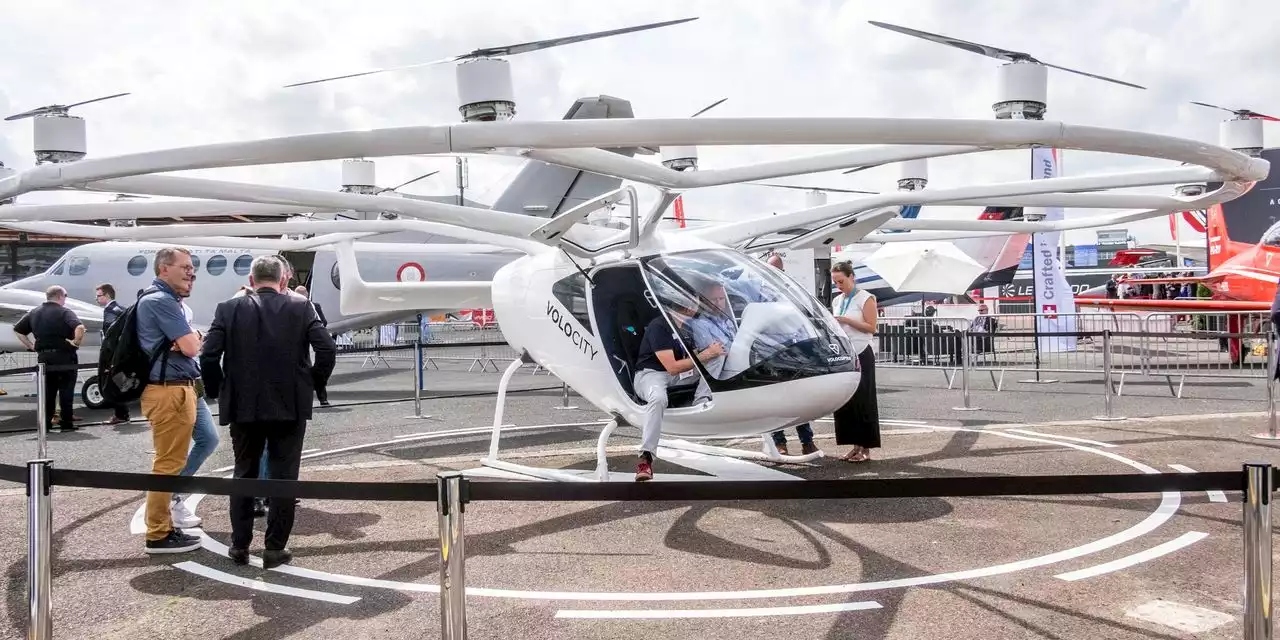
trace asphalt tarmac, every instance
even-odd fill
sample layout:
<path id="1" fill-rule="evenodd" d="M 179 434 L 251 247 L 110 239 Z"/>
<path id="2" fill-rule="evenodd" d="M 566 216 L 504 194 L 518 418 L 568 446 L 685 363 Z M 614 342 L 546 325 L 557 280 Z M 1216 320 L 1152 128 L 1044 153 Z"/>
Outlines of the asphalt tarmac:
<path id="1" fill-rule="evenodd" d="M 467 611 L 471 638 L 726 638 L 779 633 L 806 638 L 1239 638 L 1243 575 L 1239 493 L 1165 495 L 725 502 L 473 503 L 466 509 Z M 207 546 L 190 554 L 147 557 L 130 525 L 143 500 L 139 493 L 68 488 L 55 490 L 54 623 L 58 638 L 439 638 L 438 547 L 433 503 L 302 501 L 291 543 L 295 562 L 270 571 L 233 565 L 223 554 L 229 537 L 226 497 L 209 496 L 198 504 Z M 963 400 L 938 371 L 879 370 L 884 445 L 869 464 L 841 463 L 828 421 L 817 422 L 818 443 L 830 456 L 810 465 L 747 463 L 760 476 L 798 479 L 1210 471 L 1239 469 L 1246 460 L 1280 464 L 1279 443 L 1249 437 L 1266 428 L 1264 387 L 1243 380 L 1191 386 L 1176 400 L 1160 380 L 1147 386 L 1128 383 L 1113 409 L 1127 421 L 1089 421 L 1104 409 L 1098 377 L 1040 385 L 1018 383 L 1011 371 L 1000 393 L 972 379 L 971 412 L 953 411 Z M 336 407 L 318 410 L 308 430 L 303 480 L 428 480 L 441 470 L 476 470 L 489 438 L 480 428 L 492 423 L 493 397 L 497 374 L 464 371 L 466 362 L 427 372 L 430 395 L 415 418 L 413 402 L 386 402 L 412 395 L 412 377 L 400 362 L 378 370 L 355 360 L 344 363 L 330 396 Z M 600 412 L 590 408 L 565 409 L 555 377 L 518 373 L 503 421 L 528 428 L 504 432 L 503 459 L 540 467 L 592 469 Z M 103 413 L 84 410 L 81 432 L 49 434 L 49 453 L 59 467 L 137 472 L 150 468 L 150 438 L 145 424 L 92 425 Z M 15 516 L 0 522 L 0 557 L 7 579 L 0 637 L 23 637 L 26 612 L 24 497 L 20 487 L 0 486 L 0 507 Z M 723 464 L 664 451 L 655 467 L 658 477 L 726 475 Z M 0 461 L 14 465 L 34 457 L 34 433 L 14 427 L 0 438 Z M 610 442 L 610 470 L 628 475 L 634 471 L 635 430 L 621 429 Z M 15 423 L 31 403 L 11 387 L 0 408 Z M 201 471 L 212 474 L 232 461 L 226 440 Z M 758 441 L 720 443 L 758 451 Z M 261 554 L 260 533 L 251 552 Z"/>

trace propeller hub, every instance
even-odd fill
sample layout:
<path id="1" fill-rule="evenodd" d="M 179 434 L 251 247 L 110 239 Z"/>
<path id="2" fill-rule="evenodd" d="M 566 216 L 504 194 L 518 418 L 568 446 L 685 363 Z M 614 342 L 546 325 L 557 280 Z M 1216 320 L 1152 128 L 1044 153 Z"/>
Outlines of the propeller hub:
<path id="1" fill-rule="evenodd" d="M 510 63 L 502 59 L 481 57 L 464 61 L 456 66 L 456 79 L 459 102 L 459 110 L 465 122 L 503 121 L 512 119 L 516 113 L 516 107 Z"/>

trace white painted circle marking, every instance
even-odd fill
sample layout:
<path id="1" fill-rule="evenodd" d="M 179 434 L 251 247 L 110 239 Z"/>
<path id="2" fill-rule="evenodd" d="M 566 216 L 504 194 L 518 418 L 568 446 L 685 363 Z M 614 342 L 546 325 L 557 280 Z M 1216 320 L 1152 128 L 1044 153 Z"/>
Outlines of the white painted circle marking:
<path id="1" fill-rule="evenodd" d="M 1083 545 L 1033 558 L 974 569 L 873 582 L 807 587 L 710 592 L 566 592 L 518 590 L 498 588 L 467 587 L 468 595 L 505 598 L 545 600 L 605 601 L 687 601 L 764 599 L 851 593 L 928 585 L 1000 575 L 1058 563 L 1092 554 L 1123 544 L 1153 531 L 1172 518 L 1180 506 L 1181 492 L 1163 492 L 1157 509 L 1140 522 L 1122 531 Z M 283 564 L 270 570 L 300 577 L 349 585 L 418 592 L 439 592 L 439 585 L 374 579 L 319 571 Z M 991 430 L 936 426 L 930 428 L 941 431 L 960 431 L 989 434 L 1011 439 L 1050 444 L 1107 457 L 1149 474 L 1160 474 L 1157 469 L 1109 451 L 1104 451 L 1061 440 L 1017 435 Z M 311 457 L 410 441 L 406 438 L 388 442 L 354 446 L 310 455 Z M 206 535 L 201 537 L 205 549 L 227 557 L 227 546 Z M 420 439 L 487 430 L 483 427 L 434 433 Z M 192 509 L 202 496 L 193 496 L 187 505 Z M 250 560 L 259 567 L 261 559 L 254 557 Z"/>

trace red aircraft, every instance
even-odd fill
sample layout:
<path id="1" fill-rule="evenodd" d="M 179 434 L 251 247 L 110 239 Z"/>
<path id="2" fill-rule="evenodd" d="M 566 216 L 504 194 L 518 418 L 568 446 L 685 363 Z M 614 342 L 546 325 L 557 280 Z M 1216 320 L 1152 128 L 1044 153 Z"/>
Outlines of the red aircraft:
<path id="1" fill-rule="evenodd" d="M 1221 205 L 1214 205 L 1207 211 L 1207 231 L 1209 243 L 1207 261 L 1209 272 L 1202 277 L 1133 279 L 1132 284 L 1204 284 L 1211 292 L 1212 297 L 1208 299 L 1159 299 L 1137 298 L 1107 299 L 1104 286 L 1080 293 L 1075 300 L 1077 305 L 1109 307 L 1118 310 L 1177 311 L 1269 311 L 1280 281 L 1280 223 L 1271 226 L 1256 245 L 1230 240 Z"/>

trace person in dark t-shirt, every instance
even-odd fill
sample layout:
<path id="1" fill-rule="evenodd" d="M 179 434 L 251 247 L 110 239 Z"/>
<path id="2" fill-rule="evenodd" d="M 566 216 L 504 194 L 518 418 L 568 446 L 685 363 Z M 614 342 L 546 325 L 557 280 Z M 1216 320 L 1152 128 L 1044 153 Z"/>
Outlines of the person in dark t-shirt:
<path id="1" fill-rule="evenodd" d="M 698 375 L 696 367 L 672 329 L 663 317 L 658 316 L 646 326 L 642 339 L 636 364 L 637 370 L 633 382 L 636 395 L 645 402 L 641 444 L 636 476 L 636 481 L 646 481 L 652 479 L 652 463 L 660 436 L 663 413 L 668 405 L 667 388 L 675 381 L 687 375 Z M 715 342 L 696 355 L 703 363 L 724 353 L 723 345 Z M 682 326 L 687 317 L 672 313 L 678 326 Z M 707 385 L 704 380 L 699 382 L 700 387 Z"/>
<path id="2" fill-rule="evenodd" d="M 19 339 L 27 348 L 37 352 L 38 362 L 46 365 L 45 374 L 46 392 L 44 398 L 46 429 L 50 429 L 55 405 L 55 397 L 59 408 L 60 429 L 64 431 L 74 431 L 73 400 L 78 371 L 78 359 L 77 350 L 83 341 L 86 328 L 73 311 L 66 307 L 67 292 L 62 286 L 53 285 L 46 292 L 46 302 L 23 316 L 14 326 L 14 331 Z"/>

